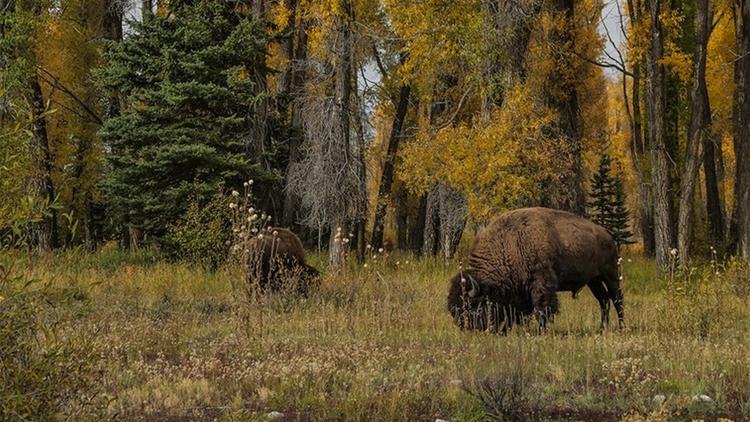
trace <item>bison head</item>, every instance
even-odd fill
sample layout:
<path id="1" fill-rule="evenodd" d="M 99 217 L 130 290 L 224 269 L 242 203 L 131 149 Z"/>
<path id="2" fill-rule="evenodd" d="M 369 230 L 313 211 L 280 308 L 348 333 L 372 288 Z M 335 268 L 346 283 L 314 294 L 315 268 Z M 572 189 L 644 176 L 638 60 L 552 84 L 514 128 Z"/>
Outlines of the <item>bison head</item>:
<path id="1" fill-rule="evenodd" d="M 448 298 L 448 307 L 456 325 L 462 329 L 475 330 L 489 330 L 493 332 L 505 332 L 514 324 L 521 321 L 525 315 L 530 314 L 531 310 L 530 304 L 520 298 L 511 290 L 507 289 L 506 285 L 483 281 L 477 274 L 471 271 L 463 271 L 452 278 Z"/>
<path id="2" fill-rule="evenodd" d="M 497 318 L 489 321 L 487 317 L 488 313 L 487 310 L 489 289 L 476 275 L 469 272 L 461 272 L 452 278 L 448 298 L 448 304 L 449 310 L 456 324 L 463 329 L 486 330 L 491 324 L 495 330 L 500 322 Z M 493 311 L 492 315 L 497 315 Z"/>

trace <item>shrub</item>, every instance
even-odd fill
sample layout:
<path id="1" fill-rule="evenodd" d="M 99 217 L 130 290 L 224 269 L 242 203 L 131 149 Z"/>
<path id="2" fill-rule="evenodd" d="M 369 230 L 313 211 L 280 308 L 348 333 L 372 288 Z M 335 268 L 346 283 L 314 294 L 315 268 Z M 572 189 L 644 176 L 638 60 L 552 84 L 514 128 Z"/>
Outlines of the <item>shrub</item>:
<path id="1" fill-rule="evenodd" d="M 198 264 L 213 271 L 226 261 L 229 248 L 227 244 L 232 241 L 231 224 L 232 215 L 229 206 L 230 201 L 227 195 L 219 191 L 207 201 L 193 199 L 182 219 L 169 228 L 166 242 L 166 246 L 170 254 L 174 257 Z"/>

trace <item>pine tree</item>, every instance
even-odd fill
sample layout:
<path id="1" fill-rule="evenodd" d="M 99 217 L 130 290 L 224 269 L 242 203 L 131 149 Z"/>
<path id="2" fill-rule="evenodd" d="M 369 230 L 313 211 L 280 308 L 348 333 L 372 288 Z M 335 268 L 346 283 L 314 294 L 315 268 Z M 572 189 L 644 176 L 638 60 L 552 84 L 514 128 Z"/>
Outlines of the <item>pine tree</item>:
<path id="1" fill-rule="evenodd" d="M 238 12 L 230 2 L 212 0 L 197 2 L 170 2 L 170 14 L 155 15 L 143 22 L 129 22 L 132 32 L 120 43 L 110 42 L 104 56 L 106 65 L 96 73 L 105 88 L 119 92 L 125 105 L 120 114 L 104 122 L 101 134 L 110 152 L 111 171 L 105 184 L 110 203 L 110 213 L 117 223 L 136 227 L 157 238 L 186 212 L 189 197 L 210 198 L 220 185 L 237 186 L 249 178 L 262 179 L 269 175 L 250 163 L 245 153 L 245 141 L 249 132 L 249 111 L 257 96 L 253 88 L 252 76 L 266 49 L 265 34 L 258 23 Z"/>
<path id="2" fill-rule="evenodd" d="M 630 239 L 632 235 L 628 228 L 629 220 L 629 212 L 625 204 L 624 190 L 622 180 L 619 175 L 613 176 L 611 172 L 611 159 L 607 153 L 602 156 L 597 172 L 593 175 L 591 183 L 591 193 L 592 201 L 588 204 L 592 209 L 591 215 L 592 221 L 606 228 L 618 245 L 633 243 Z"/>
<path id="3" fill-rule="evenodd" d="M 614 178 L 614 194 L 612 204 L 613 210 L 610 219 L 608 228 L 615 241 L 618 245 L 635 243 L 631 240 L 632 234 L 629 229 L 629 224 L 630 214 L 625 204 L 625 197 L 622 179 L 619 175 Z"/>
<path id="4" fill-rule="evenodd" d="M 608 227 L 608 218 L 613 214 L 612 199 L 614 192 L 614 186 L 611 174 L 611 159 L 607 153 L 602 155 L 597 172 L 592 176 L 590 197 L 592 198 L 588 205 L 592 208 L 591 217 L 592 221 L 606 228 Z"/>

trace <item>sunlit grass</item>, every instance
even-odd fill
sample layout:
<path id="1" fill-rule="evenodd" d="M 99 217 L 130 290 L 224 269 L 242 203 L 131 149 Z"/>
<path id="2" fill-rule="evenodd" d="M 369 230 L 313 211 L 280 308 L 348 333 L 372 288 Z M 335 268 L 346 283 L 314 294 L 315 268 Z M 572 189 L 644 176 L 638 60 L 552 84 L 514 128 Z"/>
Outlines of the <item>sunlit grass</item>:
<path id="1" fill-rule="evenodd" d="M 537 335 L 533 326 L 516 328 L 507 336 L 462 332 L 455 327 L 446 309 L 447 280 L 458 268 L 457 262 L 440 259 L 416 259 L 412 256 L 377 254 L 368 258 L 367 267 L 353 264 L 338 275 L 324 274 L 320 288 L 307 298 L 268 297 L 250 305 L 237 300 L 229 282 L 240 273 L 230 266 L 214 273 L 184 264 L 164 262 L 152 253 L 126 254 L 110 248 L 92 255 L 80 251 L 30 260 L 28 273 L 43 284 L 49 284 L 61 338 L 74 342 L 86 338 L 102 377 L 98 389 L 109 398 L 104 415 L 125 419 L 148 417 L 263 419 L 268 412 L 279 411 L 291 419 L 340 420 L 483 420 L 487 417 L 512 418 L 524 414 L 550 419 L 610 420 L 668 416 L 675 418 L 728 416 L 737 420 L 750 418 L 750 322 L 748 270 L 734 264 L 717 275 L 713 267 L 698 268 L 688 275 L 658 279 L 652 262 L 635 254 L 624 254 L 623 267 L 627 330 L 598 333 L 599 315 L 597 303 L 586 290 L 576 299 L 561 293 L 561 313 L 545 335 Z M 323 269 L 326 256 L 313 254 L 310 262 Z M 695 401 L 693 396 L 706 394 L 711 401 Z M 661 394 L 666 398 L 662 405 L 653 399 Z"/>

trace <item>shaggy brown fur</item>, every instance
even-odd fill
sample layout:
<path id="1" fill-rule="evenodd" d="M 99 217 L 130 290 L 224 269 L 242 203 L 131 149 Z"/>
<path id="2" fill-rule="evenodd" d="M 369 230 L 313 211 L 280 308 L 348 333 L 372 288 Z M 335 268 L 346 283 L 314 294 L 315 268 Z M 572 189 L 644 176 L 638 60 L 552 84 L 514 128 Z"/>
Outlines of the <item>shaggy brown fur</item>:
<path id="1" fill-rule="evenodd" d="M 570 213 L 544 208 L 526 208 L 505 213 L 479 234 L 473 244 L 468 267 L 451 280 L 448 298 L 448 307 L 457 325 L 464 329 L 486 329 L 506 331 L 514 323 L 531 315 L 536 315 L 542 327 L 558 310 L 557 291 L 572 291 L 574 297 L 583 286 L 588 286 L 600 304 L 602 329 L 608 324 L 609 302 L 613 302 L 617 312 L 620 327 L 624 327 L 623 297 L 619 280 L 617 248 L 612 238 L 604 228 Z"/>
<path id="2" fill-rule="evenodd" d="M 250 240 L 248 251 L 248 273 L 250 278 L 257 281 L 261 289 L 268 287 L 275 292 L 285 286 L 291 286 L 301 293 L 306 294 L 312 282 L 316 281 L 319 275 L 318 270 L 306 263 L 303 246 L 299 238 L 288 229 L 275 227 L 268 227 L 257 236 Z"/>

